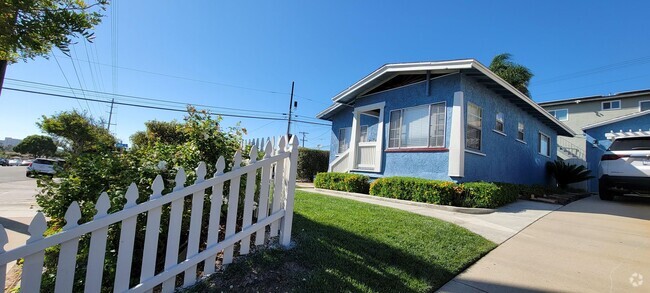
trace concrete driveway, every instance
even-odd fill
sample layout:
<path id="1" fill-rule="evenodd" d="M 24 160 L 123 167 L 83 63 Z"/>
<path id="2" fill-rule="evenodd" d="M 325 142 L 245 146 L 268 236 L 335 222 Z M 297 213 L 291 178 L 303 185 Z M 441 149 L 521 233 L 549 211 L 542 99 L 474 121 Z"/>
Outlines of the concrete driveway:
<path id="1" fill-rule="evenodd" d="M 619 199 L 613 202 L 602 201 L 595 196 L 572 203 L 548 214 L 502 244 L 472 266 L 441 288 L 439 292 L 543 292 L 553 291 L 572 292 L 650 292 L 650 199 Z"/>

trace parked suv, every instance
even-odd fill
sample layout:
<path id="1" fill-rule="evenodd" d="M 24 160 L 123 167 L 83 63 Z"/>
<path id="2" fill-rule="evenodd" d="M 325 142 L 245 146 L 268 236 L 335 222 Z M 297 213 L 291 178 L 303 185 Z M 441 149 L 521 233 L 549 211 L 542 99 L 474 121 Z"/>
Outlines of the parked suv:
<path id="1" fill-rule="evenodd" d="M 39 174 L 43 174 L 54 175 L 56 172 L 56 168 L 63 165 L 64 161 L 59 160 L 45 159 L 36 159 L 27 167 L 26 176 L 29 177 Z"/>
<path id="2" fill-rule="evenodd" d="M 601 158 L 599 166 L 599 194 L 601 199 L 606 200 L 612 200 L 615 195 L 650 196 L 650 136 L 637 136 L 635 137 L 623 137 L 615 139 L 608 150 Z"/>

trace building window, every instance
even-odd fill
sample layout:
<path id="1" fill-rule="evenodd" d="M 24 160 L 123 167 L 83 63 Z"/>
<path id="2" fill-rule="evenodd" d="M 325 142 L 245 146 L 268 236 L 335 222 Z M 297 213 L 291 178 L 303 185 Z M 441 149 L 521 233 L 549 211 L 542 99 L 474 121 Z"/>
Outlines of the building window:
<path id="1" fill-rule="evenodd" d="M 560 121 L 567 121 L 568 119 L 568 109 L 557 109 L 555 110 L 550 110 L 549 113 L 554 116 L 554 117 Z"/>
<path id="2" fill-rule="evenodd" d="M 368 140 L 368 125 L 361 125 L 360 130 L 360 142 L 367 142 Z"/>
<path id="3" fill-rule="evenodd" d="M 614 101 L 610 101 L 602 102 L 602 110 L 610 110 L 621 109 L 621 104 L 620 100 L 616 100 Z"/>
<path id="4" fill-rule="evenodd" d="M 434 104 L 418 106 L 414 107 L 391 111 L 389 134 L 389 148 L 429 147 L 444 147 L 446 114 L 446 107 L 444 102 Z"/>
<path id="5" fill-rule="evenodd" d="M 517 139 L 521 141 L 525 141 L 524 138 L 525 131 L 525 127 L 523 123 L 521 122 L 518 123 L 518 128 Z"/>
<path id="6" fill-rule="evenodd" d="M 639 110 L 641 111 L 645 111 L 650 110 L 650 100 L 646 100 L 644 101 L 640 101 L 639 104 Z"/>
<path id="7" fill-rule="evenodd" d="M 482 109 L 476 105 L 468 102 L 467 117 L 466 125 L 467 123 L 466 136 L 466 148 L 479 151 L 481 150 L 482 122 Z"/>
<path id="8" fill-rule="evenodd" d="M 499 132 L 504 133 L 504 114 L 501 112 L 500 112 L 496 114 L 496 121 L 495 130 Z"/>
<path id="9" fill-rule="evenodd" d="M 539 154 L 550 157 L 550 148 L 551 142 L 550 137 L 540 132 L 539 135 Z"/>
<path id="10" fill-rule="evenodd" d="M 343 153 L 349 148 L 350 138 L 351 132 L 350 134 L 351 128 L 347 127 L 349 128 L 343 128 L 339 129 L 339 139 L 338 150 L 338 154 L 342 154 Z"/>

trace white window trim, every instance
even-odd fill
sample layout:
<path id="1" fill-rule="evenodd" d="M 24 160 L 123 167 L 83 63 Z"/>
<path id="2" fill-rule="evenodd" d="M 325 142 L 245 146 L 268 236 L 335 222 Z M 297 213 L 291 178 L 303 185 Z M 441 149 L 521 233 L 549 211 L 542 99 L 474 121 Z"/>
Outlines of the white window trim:
<path id="1" fill-rule="evenodd" d="M 494 129 L 492 129 L 492 131 L 502 136 L 507 136 L 507 134 L 498 130 Z"/>
<path id="2" fill-rule="evenodd" d="M 466 116 L 465 119 L 465 135 L 464 139 L 467 140 L 467 128 L 471 126 L 467 122 L 469 115 L 469 111 L 470 105 L 473 105 L 481 110 L 481 116 L 480 114 L 481 122 L 481 129 L 480 127 L 481 134 L 479 146 L 479 149 L 474 149 L 467 147 L 467 143 L 465 143 L 466 147 L 465 150 L 471 153 L 482 155 L 486 155 L 482 153 L 481 154 L 482 149 L 483 137 L 483 108 L 471 102 L 467 102 Z"/>
<path id="3" fill-rule="evenodd" d="M 643 101 L 639 101 L 639 112 L 641 112 L 641 103 L 648 102 L 646 103 L 650 103 L 650 100 L 641 100 Z M 646 111 L 650 111 L 650 110 L 646 110 Z"/>
<path id="4" fill-rule="evenodd" d="M 560 109 L 556 109 L 550 110 L 548 112 L 554 116 L 558 121 L 568 121 L 569 119 L 569 112 L 568 108 L 564 108 Z M 555 114 L 556 111 L 563 111 L 561 110 L 566 110 L 567 113 L 566 118 L 567 119 L 559 119 Z M 602 109 L 602 104 L 601 107 Z"/>
<path id="5" fill-rule="evenodd" d="M 348 148 L 342 152 L 339 152 L 340 150 L 341 137 L 340 137 L 339 137 L 337 147 L 337 154 L 335 156 L 337 157 L 341 155 L 346 151 L 349 150 L 350 146 L 350 142 L 348 142 Z M 352 127 L 341 127 L 343 128 L 339 128 L 339 136 L 340 136 L 340 131 L 344 129 L 349 129 L 350 132 Z"/>
<path id="6" fill-rule="evenodd" d="M 523 144 L 527 144 L 527 142 L 519 139 L 518 138 L 515 140 Z"/>
<path id="7" fill-rule="evenodd" d="M 608 100 L 610 101 L 605 101 L 601 102 L 601 111 L 604 111 L 617 110 L 621 109 L 622 105 L 621 104 L 621 100 Z M 619 106 L 618 108 L 613 108 L 611 107 L 611 103 L 613 103 L 614 102 L 618 102 Z M 610 107 L 609 109 L 604 109 L 604 104 L 606 103 L 610 103 Z"/>
<path id="8" fill-rule="evenodd" d="M 523 143 L 526 144 L 525 139 L 525 132 L 526 128 L 524 123 L 522 122 L 518 122 L 517 127 L 517 135 L 515 139 L 518 141 Z M 520 123 L 523 127 L 523 132 L 522 130 L 523 138 L 524 139 L 519 139 L 519 127 Z"/>
<path id="9" fill-rule="evenodd" d="M 497 112 L 495 116 L 495 123 L 493 131 L 494 131 L 505 136 L 505 116 L 503 112 Z M 497 123 L 499 123 L 499 119 L 498 117 L 500 113 L 503 117 L 504 118 L 500 121 L 503 127 L 503 131 L 497 129 Z"/>
<path id="10" fill-rule="evenodd" d="M 368 141 L 368 136 L 369 126 L 367 125 L 361 125 L 359 131 L 360 129 L 360 134 L 359 139 L 360 137 L 360 143 L 365 141 L 363 141 L 361 140 L 362 136 L 361 136 L 363 131 L 362 130 L 365 126 L 366 130 L 366 141 L 364 142 L 368 142 L 367 139 Z"/>
<path id="11" fill-rule="evenodd" d="M 484 156 L 485 158 L 486 154 L 485 153 L 469 149 L 465 149 L 465 152 L 481 156 Z"/>
<path id="12" fill-rule="evenodd" d="M 433 103 L 414 106 L 396 109 L 389 111 L 389 120 L 388 131 L 389 129 L 388 137 L 388 145 L 390 145 L 390 131 L 391 127 L 390 122 L 394 111 L 401 111 L 399 124 L 398 147 L 392 147 L 388 146 L 386 150 L 412 149 L 433 148 L 446 148 L 446 140 L 447 128 L 446 130 L 447 122 L 447 112 L 446 101 L 439 102 Z M 429 129 L 427 141 L 427 146 L 421 146 L 401 147 L 401 141 L 402 123 L 404 115 L 403 111 L 407 109 L 419 107 L 423 106 L 428 104 L 428 123 Z M 444 129 L 443 142 L 442 146 L 430 146 L 431 116 L 431 105 L 442 104 L 446 110 L 443 111 L 444 115 Z"/>
<path id="13" fill-rule="evenodd" d="M 552 157 L 551 156 L 552 150 L 551 152 L 552 142 L 551 136 L 548 135 L 543 132 L 539 131 L 538 140 L 538 154 L 548 158 Z M 540 135 L 542 135 L 547 137 L 548 139 L 548 155 L 546 154 L 541 153 L 541 142 L 539 136 Z"/>

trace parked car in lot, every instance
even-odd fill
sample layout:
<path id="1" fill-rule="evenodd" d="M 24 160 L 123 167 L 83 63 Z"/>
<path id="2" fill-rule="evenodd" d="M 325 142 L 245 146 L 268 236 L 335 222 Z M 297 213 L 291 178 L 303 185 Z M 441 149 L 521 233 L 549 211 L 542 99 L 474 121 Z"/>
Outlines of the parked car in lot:
<path id="1" fill-rule="evenodd" d="M 29 166 L 29 164 L 31 164 L 33 160 L 22 160 L 20 164 L 20 166 Z"/>
<path id="2" fill-rule="evenodd" d="M 40 174 L 54 175 L 59 167 L 62 167 L 65 161 L 61 160 L 49 159 L 36 159 L 28 165 L 26 173 L 26 176 L 29 177 Z"/>
<path id="3" fill-rule="evenodd" d="M 4 158 L 0 158 L 0 166 L 8 166 L 9 164 L 8 160 Z"/>
<path id="4" fill-rule="evenodd" d="M 20 166 L 20 165 L 22 162 L 23 161 L 19 158 L 13 158 L 8 161 L 8 166 Z"/>
<path id="5" fill-rule="evenodd" d="M 601 199 L 606 200 L 612 200 L 616 195 L 639 196 L 645 196 L 650 197 L 650 136 L 637 136 L 635 137 L 622 137 L 614 140 L 608 150 L 601 158 L 599 166 L 599 194 Z"/>

